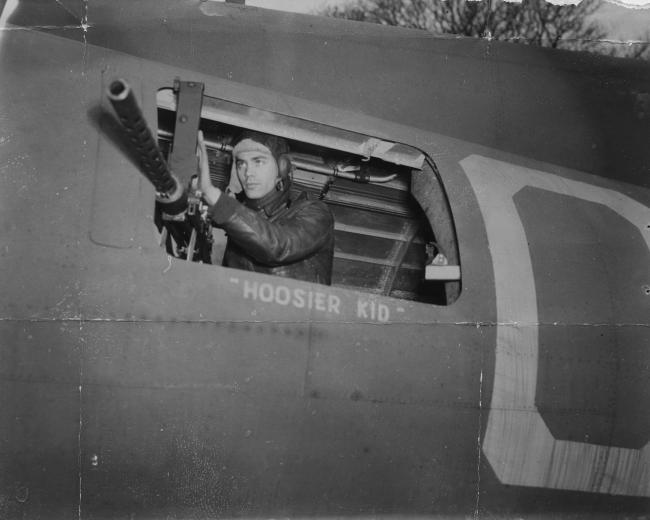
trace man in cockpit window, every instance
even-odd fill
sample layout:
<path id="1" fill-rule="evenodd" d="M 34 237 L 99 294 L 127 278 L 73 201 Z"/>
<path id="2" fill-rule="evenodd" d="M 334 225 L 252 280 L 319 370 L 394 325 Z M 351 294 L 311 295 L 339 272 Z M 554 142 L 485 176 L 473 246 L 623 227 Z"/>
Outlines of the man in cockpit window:
<path id="1" fill-rule="evenodd" d="M 229 267 L 309 281 L 329 285 L 331 281 L 334 236 L 333 217 L 327 205 L 321 201 L 309 200 L 304 192 L 295 198 L 291 198 L 291 165 L 288 144 L 283 138 L 254 131 L 245 131 L 235 140 L 232 153 L 234 164 L 233 171 L 242 187 L 238 200 L 224 193 L 211 183 L 206 150 L 203 135 L 199 131 L 200 185 L 204 200 L 209 208 L 208 213 L 214 225 L 225 230 L 228 240 L 222 264 Z"/>

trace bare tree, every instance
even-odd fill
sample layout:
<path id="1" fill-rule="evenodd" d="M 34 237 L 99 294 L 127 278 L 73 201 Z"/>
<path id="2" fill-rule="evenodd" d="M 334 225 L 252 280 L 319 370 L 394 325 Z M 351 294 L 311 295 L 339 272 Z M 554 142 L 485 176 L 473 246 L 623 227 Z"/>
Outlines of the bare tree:
<path id="1" fill-rule="evenodd" d="M 613 55 L 642 56 L 647 52 L 648 43 L 622 49 L 620 45 L 614 48 L 608 45 L 602 27 L 589 18 L 601 6 L 601 0 L 583 0 L 577 4 L 555 5 L 543 0 L 524 0 L 520 3 L 508 2 L 501 0 L 355 0 L 345 6 L 331 6 L 324 9 L 323 14 L 335 17 L 427 30 L 435 34 L 454 34 L 478 37 L 486 37 L 547 47 L 594 51 Z"/>

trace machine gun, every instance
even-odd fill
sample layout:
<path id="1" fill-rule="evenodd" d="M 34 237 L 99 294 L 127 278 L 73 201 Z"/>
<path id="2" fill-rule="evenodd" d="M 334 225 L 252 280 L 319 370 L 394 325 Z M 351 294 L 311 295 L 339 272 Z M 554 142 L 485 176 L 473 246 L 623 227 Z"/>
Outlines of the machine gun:
<path id="1" fill-rule="evenodd" d="M 193 141 L 185 130 L 184 141 L 179 146 L 175 146 L 172 154 L 177 153 L 184 160 L 175 162 L 185 171 L 173 172 L 163 155 L 150 131 L 130 86 L 122 78 L 112 82 L 107 91 L 107 95 L 121 123 L 133 152 L 138 155 L 140 169 L 143 174 L 155 188 L 156 192 L 155 220 L 161 234 L 161 243 L 165 245 L 168 254 L 191 261 L 211 263 L 212 237 L 210 224 L 206 216 L 201 200 L 201 192 L 191 186 L 190 178 L 196 171 L 196 135 L 203 89 L 201 84 L 191 83 L 183 83 L 195 91 L 192 95 L 196 106 L 198 98 L 198 109 L 195 121 L 197 127 L 193 131 Z M 182 83 L 177 81 L 175 85 L 177 93 Z M 188 117 L 183 114 L 181 121 L 186 122 Z M 182 182 L 179 178 L 186 178 L 187 182 Z"/>

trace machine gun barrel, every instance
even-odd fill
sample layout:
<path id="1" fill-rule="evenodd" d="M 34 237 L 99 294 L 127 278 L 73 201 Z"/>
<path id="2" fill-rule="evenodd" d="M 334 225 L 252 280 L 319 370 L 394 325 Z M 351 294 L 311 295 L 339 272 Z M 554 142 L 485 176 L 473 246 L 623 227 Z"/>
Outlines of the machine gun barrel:
<path id="1" fill-rule="evenodd" d="M 171 208 L 179 199 L 183 199 L 184 191 L 170 171 L 168 165 L 150 131 L 130 86 L 122 79 L 117 79 L 111 83 L 107 91 L 107 95 L 130 141 L 131 146 L 138 155 L 141 171 L 154 187 L 158 194 L 158 201 Z M 168 211 L 174 214 L 178 211 Z"/>
<path id="2" fill-rule="evenodd" d="M 169 254 L 190 261 L 196 260 L 205 263 L 211 263 L 212 236 L 210 224 L 197 209 L 201 204 L 195 192 L 190 199 L 188 195 L 189 186 L 184 187 L 172 173 L 153 136 L 139 107 L 132 90 L 126 81 L 118 79 L 111 83 L 107 90 L 107 95 L 119 119 L 130 142 L 130 146 L 138 156 L 141 171 L 154 187 L 157 193 L 154 221 L 162 235 L 161 242 Z"/>

